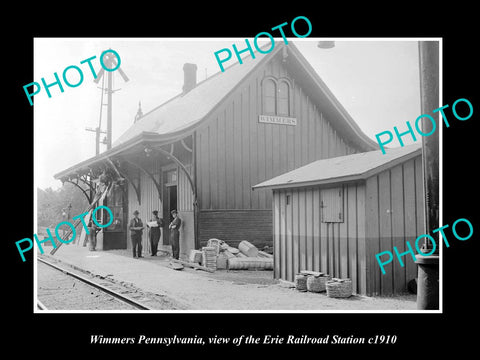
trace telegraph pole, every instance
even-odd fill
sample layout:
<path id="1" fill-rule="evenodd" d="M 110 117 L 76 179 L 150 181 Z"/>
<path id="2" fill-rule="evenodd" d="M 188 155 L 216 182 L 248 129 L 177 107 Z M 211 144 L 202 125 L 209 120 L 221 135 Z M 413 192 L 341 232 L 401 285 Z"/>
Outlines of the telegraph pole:
<path id="1" fill-rule="evenodd" d="M 100 134 L 102 133 L 106 134 L 107 132 L 100 129 L 100 127 L 96 127 L 95 129 L 88 127 L 84 129 L 88 131 L 95 132 L 96 134 L 96 155 L 99 155 L 100 151 Z"/>
<path id="2" fill-rule="evenodd" d="M 432 236 L 438 245 L 434 254 L 427 256 L 417 255 L 418 274 L 417 297 L 417 310 L 428 310 L 439 309 L 439 255 L 438 250 L 440 245 L 438 233 L 431 232 L 439 227 L 439 131 L 435 131 L 431 136 L 422 138 L 422 157 L 424 181 L 425 217 L 425 231 Z M 426 114 L 439 107 L 439 41 L 419 41 L 419 58 L 421 97 L 421 113 Z M 431 132 L 433 126 L 430 121 L 422 121 L 422 132 Z M 429 253 L 434 245 L 426 241 L 422 249 Z M 438 111 L 432 115 L 436 122 L 440 126 Z"/>
<path id="3" fill-rule="evenodd" d="M 112 100 L 113 88 L 112 81 L 113 75 L 111 71 L 109 71 L 107 75 L 107 84 L 108 82 L 107 89 L 107 135 L 107 143 L 106 141 L 107 150 L 111 149 L 112 145 Z M 110 60 L 110 65 L 111 67 L 112 63 Z"/>

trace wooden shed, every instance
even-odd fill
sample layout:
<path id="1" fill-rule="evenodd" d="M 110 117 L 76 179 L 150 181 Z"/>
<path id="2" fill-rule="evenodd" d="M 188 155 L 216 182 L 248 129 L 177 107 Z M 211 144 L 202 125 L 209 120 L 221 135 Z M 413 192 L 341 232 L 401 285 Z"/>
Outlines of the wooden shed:
<path id="1" fill-rule="evenodd" d="M 273 188 L 274 277 L 292 281 L 295 274 L 302 270 L 320 271 L 341 278 L 352 278 L 354 293 L 370 295 L 388 295 L 406 293 L 408 282 L 416 277 L 416 265 L 410 255 L 403 256 L 404 268 L 396 260 L 386 266 L 386 274 L 382 274 L 375 255 L 383 251 L 393 251 L 393 246 L 397 247 L 400 253 L 406 250 L 406 240 L 413 244 L 417 236 L 424 233 L 424 205 L 421 148 L 418 144 L 389 150 L 384 154 L 379 150 L 319 160 L 256 185 L 254 189 Z"/>
<path id="2" fill-rule="evenodd" d="M 168 244 L 168 222 L 171 209 L 178 208 L 182 220 L 180 252 L 185 255 L 192 249 L 201 247 L 211 238 L 221 238 L 234 247 L 242 240 L 248 240 L 260 247 L 272 244 L 272 193 L 268 190 L 253 191 L 251 186 L 319 159 L 323 159 L 378 149 L 378 145 L 365 135 L 292 42 L 279 44 L 268 55 L 248 57 L 197 84 L 195 64 L 184 64 L 184 89 L 177 96 L 145 113 L 139 113 L 131 127 L 115 141 L 112 148 L 55 175 L 59 180 L 88 183 L 104 170 L 110 171 L 115 177 L 125 179 L 123 198 L 123 213 L 130 217 L 133 210 L 138 209 L 143 220 L 150 218 L 152 210 L 157 209 L 167 221 L 162 233 L 163 244 Z M 104 242 L 117 247 L 130 246 L 129 233 L 124 226 L 124 232 L 115 236 L 107 229 Z M 145 233 L 144 246 L 147 250 L 149 246 Z"/>

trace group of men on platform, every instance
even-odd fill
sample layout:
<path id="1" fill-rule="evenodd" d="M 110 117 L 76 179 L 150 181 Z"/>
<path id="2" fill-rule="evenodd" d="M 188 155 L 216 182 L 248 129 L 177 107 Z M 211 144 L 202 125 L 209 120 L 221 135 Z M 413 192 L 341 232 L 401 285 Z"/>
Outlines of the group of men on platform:
<path id="1" fill-rule="evenodd" d="M 142 258 L 142 237 L 145 227 L 142 221 L 139 217 L 139 213 L 136 209 L 133 213 L 134 217 L 130 220 L 129 227 L 131 232 L 131 236 L 133 255 L 134 258 Z M 164 226 L 163 219 L 158 217 L 158 210 L 152 211 L 153 217 L 147 224 L 147 228 L 149 229 L 149 237 L 151 248 L 151 256 L 157 256 L 158 246 L 159 240 L 161 236 L 161 228 Z M 171 214 L 173 219 L 169 225 L 170 233 L 170 243 L 172 247 L 172 257 L 175 259 L 179 259 L 179 231 L 181 224 L 181 220 L 178 216 L 178 212 L 172 209 Z"/>

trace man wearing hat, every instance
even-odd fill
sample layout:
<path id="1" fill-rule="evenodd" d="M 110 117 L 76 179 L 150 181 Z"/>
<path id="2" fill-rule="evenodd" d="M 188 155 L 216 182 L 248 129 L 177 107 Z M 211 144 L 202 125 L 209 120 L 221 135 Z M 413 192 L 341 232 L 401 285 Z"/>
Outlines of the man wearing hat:
<path id="1" fill-rule="evenodd" d="M 139 213 L 136 209 L 133 213 L 134 217 L 129 224 L 129 228 L 131 232 L 132 247 L 133 253 L 134 258 L 139 257 L 137 258 L 142 258 L 142 237 L 144 226 L 141 219 L 138 217 Z"/>
<path id="2" fill-rule="evenodd" d="M 170 241 L 172 248 L 172 255 L 174 259 L 179 259 L 179 231 L 181 224 L 181 220 L 178 216 L 178 214 L 176 210 L 172 210 L 171 213 L 173 217 L 173 221 L 171 222 L 169 226 L 170 232 Z"/>
<path id="3" fill-rule="evenodd" d="M 156 223 L 157 226 L 149 226 L 149 236 L 151 248 L 151 256 L 156 256 L 157 254 L 159 240 L 161 236 L 161 227 L 163 227 L 163 219 L 159 218 L 158 216 L 158 212 L 159 211 L 155 210 L 151 213 L 153 213 L 153 217 L 147 225 L 148 226 L 149 224 Z"/>

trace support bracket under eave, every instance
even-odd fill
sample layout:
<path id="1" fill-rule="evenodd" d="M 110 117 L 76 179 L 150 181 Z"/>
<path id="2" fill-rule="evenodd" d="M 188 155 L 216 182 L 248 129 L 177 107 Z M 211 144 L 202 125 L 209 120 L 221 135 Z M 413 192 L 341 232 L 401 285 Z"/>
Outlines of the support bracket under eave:
<path id="1" fill-rule="evenodd" d="M 86 190 L 82 188 L 79 184 L 74 182 L 70 180 L 64 180 L 63 183 L 67 182 L 72 184 L 76 186 L 76 187 L 80 189 L 87 199 L 88 203 L 91 204 L 91 199 L 89 195 L 87 194 Z"/>
<path id="2" fill-rule="evenodd" d="M 193 151 L 193 149 L 191 148 L 186 144 L 184 139 L 182 139 L 181 142 L 182 145 L 184 149 L 185 149 L 189 152 L 192 153 Z M 173 152 L 172 153 L 173 155 Z"/>
<path id="3" fill-rule="evenodd" d="M 106 158 L 107 162 L 114 171 L 119 178 L 122 178 L 123 177 L 120 173 L 117 167 L 110 158 Z"/>
<path id="4" fill-rule="evenodd" d="M 161 197 L 162 189 L 160 183 L 155 179 L 154 175 L 147 170 L 142 166 L 124 158 L 122 158 L 122 160 L 131 165 L 139 169 L 144 172 L 147 176 L 149 176 L 152 181 L 154 184 L 157 190 L 158 195 L 160 200 L 162 201 L 162 195 Z"/>
<path id="5" fill-rule="evenodd" d="M 108 163 L 113 169 L 119 178 L 125 178 L 131 184 L 135 191 L 137 198 L 138 204 L 141 205 L 141 197 L 140 190 L 139 186 L 136 186 L 135 184 L 129 176 L 123 173 L 120 173 L 120 171 L 110 158 L 106 158 Z M 125 188 L 124 190 L 123 188 L 124 192 L 125 194 Z"/>
<path id="6" fill-rule="evenodd" d="M 93 193 L 95 192 L 95 189 L 93 185 L 92 186 L 92 181 L 90 181 L 87 179 L 88 175 L 78 176 L 78 180 L 83 182 L 84 184 L 88 186 L 90 191 Z"/>
<path id="7" fill-rule="evenodd" d="M 192 191 L 193 195 L 193 205 L 197 207 L 197 195 L 193 180 L 189 172 L 181 161 L 171 153 L 159 147 L 155 147 L 155 150 L 159 151 L 161 153 L 171 159 L 182 169 L 186 176 L 188 181 L 189 181 Z"/>

